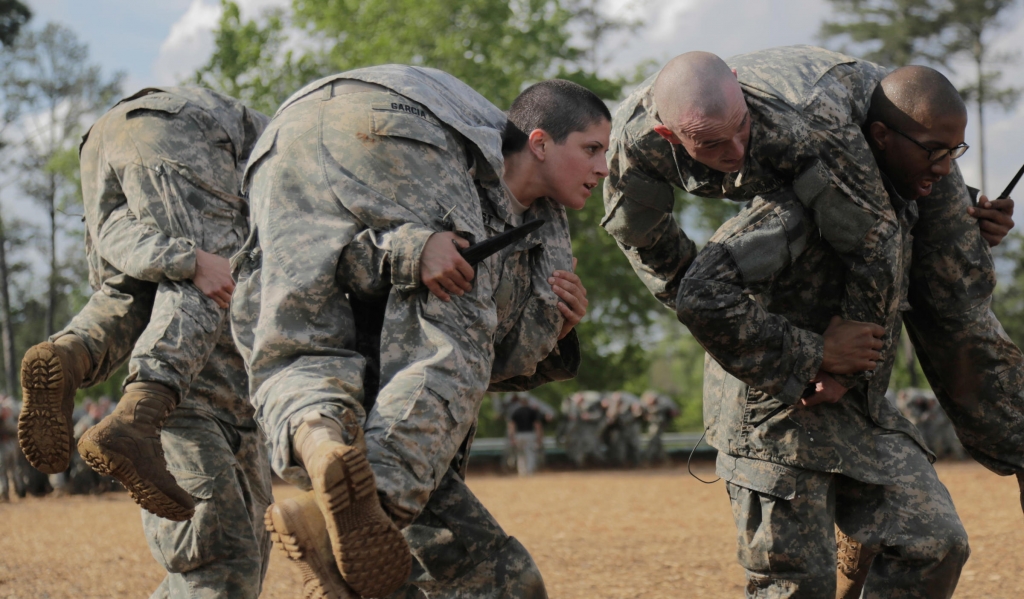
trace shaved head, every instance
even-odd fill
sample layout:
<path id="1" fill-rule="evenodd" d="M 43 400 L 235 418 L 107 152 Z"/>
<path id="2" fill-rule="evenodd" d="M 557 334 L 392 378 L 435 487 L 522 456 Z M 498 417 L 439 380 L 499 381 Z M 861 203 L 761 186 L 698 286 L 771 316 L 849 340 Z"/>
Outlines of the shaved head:
<path id="1" fill-rule="evenodd" d="M 880 168 L 889 178 L 898 193 L 907 200 L 921 198 L 930 195 L 933 184 L 952 172 L 954 157 L 965 152 L 964 134 L 967 123 L 967 111 L 961 96 L 949 80 L 936 70 L 921 66 L 908 66 L 896 70 L 884 78 L 874 90 L 864 131 Z"/>
<path id="2" fill-rule="evenodd" d="M 930 127 L 937 118 L 967 115 L 966 107 L 958 91 L 946 77 L 934 69 L 917 65 L 898 68 L 883 79 L 874 91 L 868 115 L 868 123 L 879 121 L 900 128 L 912 128 L 915 124 Z"/>
<path id="3" fill-rule="evenodd" d="M 706 52 L 690 52 L 674 57 L 661 71 L 651 88 L 660 124 L 653 126 L 656 132 L 671 143 L 683 146 L 691 158 L 715 170 L 723 172 L 737 172 L 742 168 L 750 130 L 749 116 L 742 89 L 734 72 L 720 57 Z"/>
<path id="4" fill-rule="evenodd" d="M 735 76 L 729 66 L 719 57 L 711 53 L 695 51 L 680 55 L 672 59 L 660 72 L 653 85 L 653 94 L 660 120 L 671 129 L 686 131 L 693 123 L 710 118 L 723 118 L 738 98 L 742 99 L 742 91 Z"/>

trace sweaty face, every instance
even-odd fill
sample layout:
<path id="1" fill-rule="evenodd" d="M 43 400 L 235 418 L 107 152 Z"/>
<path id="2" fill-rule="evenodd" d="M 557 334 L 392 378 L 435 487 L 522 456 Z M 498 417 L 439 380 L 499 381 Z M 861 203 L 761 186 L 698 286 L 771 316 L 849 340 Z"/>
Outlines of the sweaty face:
<path id="1" fill-rule="evenodd" d="M 728 94 L 729 106 L 724 115 L 720 117 L 706 117 L 689 121 L 682 125 L 677 133 L 677 137 L 689 155 L 698 162 L 718 171 L 726 173 L 737 172 L 742 169 L 750 135 L 750 116 L 739 85 L 733 85 Z"/>
<path id="2" fill-rule="evenodd" d="M 929 150 L 952 148 L 964 142 L 965 129 L 967 122 L 966 114 L 955 114 L 929 119 L 927 125 L 916 123 L 899 128 L 906 136 L 900 134 L 890 129 L 884 132 L 884 148 L 882 152 L 882 168 L 891 179 L 897 191 L 906 199 L 914 199 L 927 196 L 931 193 L 933 185 L 949 173 L 952 167 L 952 160 L 948 155 L 935 162 L 930 161 L 926 150 L 913 142 L 916 141 Z"/>
<path id="3" fill-rule="evenodd" d="M 611 122 L 603 119 L 584 130 L 570 133 L 562 144 L 552 143 L 545 149 L 545 160 L 542 167 L 542 175 L 547 184 L 548 191 L 547 195 L 566 208 L 578 210 L 583 208 L 592 191 L 609 172 L 605 156 L 609 143 Z"/>

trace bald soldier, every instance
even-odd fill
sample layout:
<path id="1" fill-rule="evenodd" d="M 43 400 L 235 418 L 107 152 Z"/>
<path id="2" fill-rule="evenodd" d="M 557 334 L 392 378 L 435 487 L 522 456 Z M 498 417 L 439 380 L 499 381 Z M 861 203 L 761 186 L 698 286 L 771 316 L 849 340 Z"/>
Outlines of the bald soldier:
<path id="1" fill-rule="evenodd" d="M 884 78 L 867 117 L 868 132 L 897 225 L 898 247 L 896 287 L 891 297 L 877 369 L 868 383 L 847 390 L 819 374 L 826 364 L 856 373 L 873 339 L 843 339 L 835 330 L 842 295 L 850 274 L 840 254 L 824 239 L 811 213 L 790 189 L 755 196 L 751 205 L 721 227 L 695 259 L 679 286 L 676 314 L 708 352 L 705 374 L 705 419 L 710 444 L 719 449 L 718 472 L 725 479 L 738 532 L 739 559 L 747 574 L 747 597 L 829 597 L 836 592 L 836 526 L 854 540 L 877 551 L 864 587 L 869 597 L 951 597 L 969 552 L 967 538 L 949 495 L 930 464 L 932 457 L 918 431 L 885 397 L 907 301 L 917 201 L 926 202 L 932 186 L 951 172 L 953 155 L 963 146 L 966 110 L 954 86 L 938 72 L 922 67 L 905 67 Z M 815 381 L 815 388 L 792 397 L 787 388 L 794 362 L 802 379 Z"/>
<path id="2" fill-rule="evenodd" d="M 878 323 L 891 299 L 883 284 L 895 285 L 894 220 L 870 147 L 861 131 L 875 86 L 886 72 L 878 65 L 818 48 L 800 46 L 775 48 L 718 61 L 705 53 L 689 53 L 675 61 L 667 83 L 687 81 L 687 72 L 711 72 L 707 78 L 688 80 L 701 93 L 663 94 L 657 102 L 653 88 L 660 75 L 650 79 L 621 104 L 613 123 L 603 226 L 614 236 L 644 283 L 666 305 L 674 308 L 679 283 L 697 249 L 673 218 L 674 186 L 700 196 L 747 200 L 769 190 L 792 189 L 805 207 L 812 209 L 817 227 L 851 270 L 840 316 Z M 919 185 L 930 190 L 929 200 L 921 205 L 910 276 L 910 301 L 913 306 L 906 323 L 924 371 L 970 455 L 1000 475 L 1018 474 L 1024 469 L 1024 356 L 1006 335 L 990 308 L 995 275 L 988 244 L 996 245 L 1012 227 L 1012 200 L 989 201 L 983 195 L 975 208 L 956 164 L 942 180 L 922 179 Z M 864 383 L 864 374 L 829 373 L 843 387 Z M 864 369 L 878 363 L 878 347 L 866 347 L 857 366 Z M 866 337 L 879 329 L 844 321 L 845 332 Z M 786 392 L 798 395 L 808 381 L 794 377 Z M 708 125 L 685 125 L 695 117 L 703 114 Z M 666 109 L 675 121 L 659 118 Z M 691 107 L 711 97 L 707 107 Z"/>

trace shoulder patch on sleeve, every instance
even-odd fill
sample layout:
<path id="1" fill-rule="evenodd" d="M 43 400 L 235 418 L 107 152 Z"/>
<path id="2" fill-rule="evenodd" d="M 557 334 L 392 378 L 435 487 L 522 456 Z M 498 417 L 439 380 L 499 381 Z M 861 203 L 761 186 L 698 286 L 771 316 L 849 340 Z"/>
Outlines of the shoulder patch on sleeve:
<path id="1" fill-rule="evenodd" d="M 844 197 L 839 189 L 845 189 L 845 185 L 833 176 L 820 160 L 815 160 L 813 164 L 794 179 L 793 188 L 796 195 L 804 206 L 813 211 L 815 220 L 824 237 L 836 251 L 842 254 L 848 253 L 861 244 L 869 231 L 876 223 L 875 217 L 854 203 L 850 197 Z"/>
<path id="2" fill-rule="evenodd" d="M 723 225 L 719 232 L 728 232 L 721 241 L 735 262 L 745 283 L 753 283 L 763 281 L 787 267 L 805 250 L 811 229 L 804 209 L 791 193 L 783 192 L 771 196 L 758 198 L 738 216 Z"/>

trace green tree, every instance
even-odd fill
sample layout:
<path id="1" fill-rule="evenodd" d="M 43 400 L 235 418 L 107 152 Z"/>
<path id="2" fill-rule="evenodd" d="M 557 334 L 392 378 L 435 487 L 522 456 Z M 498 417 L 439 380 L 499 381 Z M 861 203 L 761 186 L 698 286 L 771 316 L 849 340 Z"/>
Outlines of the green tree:
<path id="1" fill-rule="evenodd" d="M 48 250 L 49 268 L 44 337 L 55 332 L 58 307 L 67 294 L 69 284 L 83 284 L 81 279 L 63 277 L 67 265 L 62 263 L 58 250 L 58 239 L 63 228 L 70 227 L 77 231 L 81 215 L 76 166 L 68 167 L 69 153 L 76 150 L 86 121 L 93 119 L 109 106 L 120 91 L 121 73 L 105 79 L 99 67 L 88 62 L 88 49 L 68 28 L 50 23 L 41 30 L 24 33 L 19 41 L 25 54 L 19 74 L 28 112 L 34 117 L 25 123 L 26 133 L 21 148 L 23 154 L 21 188 L 48 212 Z"/>
<path id="2" fill-rule="evenodd" d="M 13 43 L 22 28 L 28 21 L 31 17 L 31 12 L 25 4 L 18 0 L 0 0 L 0 45 L 9 46 Z"/>
<path id="3" fill-rule="evenodd" d="M 960 90 L 965 100 L 975 104 L 979 136 L 978 150 L 981 187 L 985 188 L 985 107 L 994 104 L 1010 110 L 1020 97 L 1021 87 L 1000 86 L 1001 68 L 1017 59 L 1016 54 L 997 52 L 992 46 L 999 33 L 1009 25 L 1008 13 L 1018 4 L 1017 0 L 829 0 L 839 19 L 822 23 L 820 38 L 827 40 L 838 38 L 852 42 L 856 51 L 866 58 L 890 66 L 902 66 L 919 60 L 954 71 L 959 60 L 968 60 L 972 66 L 971 82 Z"/>
<path id="4" fill-rule="evenodd" d="M 618 98 L 628 78 L 605 79 L 597 76 L 593 67 L 597 59 L 592 50 L 607 33 L 634 26 L 631 22 L 606 18 L 592 6 L 578 14 L 570 9 L 594 4 L 592 0 L 469 0 L 455 4 L 433 0 L 402 0 L 386 3 L 369 0 L 294 0 L 289 10 L 271 10 L 252 20 L 244 20 L 236 3 L 222 0 L 224 10 L 214 35 L 216 47 L 208 62 L 195 73 L 192 81 L 229 93 L 264 111 L 271 111 L 303 84 L 332 73 L 370 65 L 390 63 L 418 64 L 444 70 L 467 82 L 498 106 L 508 106 L 525 84 L 558 74 L 573 80 L 584 80 L 605 98 Z M 575 25 L 586 31 L 584 48 L 574 45 L 570 31 Z"/>

